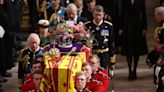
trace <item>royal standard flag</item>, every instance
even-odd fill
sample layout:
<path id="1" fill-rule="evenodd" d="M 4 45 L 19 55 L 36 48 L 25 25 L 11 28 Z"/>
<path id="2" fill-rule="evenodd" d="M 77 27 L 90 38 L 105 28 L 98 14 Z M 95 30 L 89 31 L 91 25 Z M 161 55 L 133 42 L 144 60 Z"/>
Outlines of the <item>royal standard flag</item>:
<path id="1" fill-rule="evenodd" d="M 86 53 L 84 52 L 75 52 L 77 53 L 68 54 L 70 55 L 66 54 L 62 54 L 61 59 L 60 57 L 60 62 L 55 63 L 55 61 L 51 60 L 50 56 L 47 54 L 46 53 L 45 60 L 46 67 L 44 71 L 44 72 L 48 77 L 49 81 L 48 79 L 49 82 L 50 80 L 51 92 L 73 92 L 74 90 L 74 78 L 75 74 L 77 71 L 81 71 L 82 62 L 86 62 Z M 46 88 L 48 88 L 48 86 L 46 85 L 44 84 L 47 84 L 49 83 L 45 83 L 43 84 L 45 85 L 42 85 L 41 89 Z M 43 90 L 42 90 L 42 92 L 48 92 Z"/>

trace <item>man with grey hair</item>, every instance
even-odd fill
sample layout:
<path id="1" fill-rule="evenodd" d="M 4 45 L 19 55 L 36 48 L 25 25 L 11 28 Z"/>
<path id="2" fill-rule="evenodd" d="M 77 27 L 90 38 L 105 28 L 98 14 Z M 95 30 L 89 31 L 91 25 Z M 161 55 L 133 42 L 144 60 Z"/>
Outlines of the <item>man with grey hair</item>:
<path id="1" fill-rule="evenodd" d="M 22 49 L 19 54 L 18 63 L 19 63 L 18 68 L 18 75 L 19 83 L 19 87 L 21 87 L 23 82 L 24 76 L 31 72 L 32 63 L 35 61 L 35 57 L 39 55 L 42 55 L 43 54 L 42 51 L 41 47 L 39 46 L 40 44 L 40 39 L 38 35 L 39 34 L 33 33 L 31 33 L 28 37 L 27 41 L 28 47 L 29 48 Z"/>
<path id="2" fill-rule="evenodd" d="M 164 21 L 164 6 L 160 6 L 156 8 L 155 9 L 155 18 L 157 22 L 161 22 Z"/>
<path id="3" fill-rule="evenodd" d="M 107 21 L 103 20 L 104 14 L 104 8 L 102 6 L 98 5 L 97 5 L 93 8 L 92 17 L 93 15 L 93 20 L 91 21 L 86 22 L 85 24 L 86 28 L 90 30 L 90 32 L 94 35 L 96 40 L 97 40 L 97 42 L 93 42 L 93 44 L 99 44 L 94 46 L 93 47 L 93 53 L 97 54 L 100 58 L 100 66 L 106 69 L 110 67 L 111 68 L 114 63 L 115 65 L 115 45 L 114 38 L 113 27 L 112 23 Z"/>
<path id="4" fill-rule="evenodd" d="M 96 55 L 93 54 L 90 58 L 90 61 L 89 62 L 92 68 L 92 76 L 91 74 L 92 78 L 93 78 L 97 80 L 102 82 L 103 87 L 105 91 L 106 92 L 107 92 L 110 84 L 110 80 L 108 76 L 108 71 L 101 67 L 100 64 L 100 58 Z"/>
<path id="5" fill-rule="evenodd" d="M 75 78 L 75 88 L 77 92 L 83 92 L 85 88 L 87 79 L 86 80 L 86 76 L 84 72 L 82 71 L 80 71 L 76 73 Z"/>
<path id="6" fill-rule="evenodd" d="M 92 75 L 92 69 L 91 65 L 87 62 L 83 62 L 82 65 L 82 70 L 84 73 L 86 77 L 86 85 L 85 89 L 89 90 L 87 91 L 81 91 L 84 92 L 107 92 L 102 84 L 102 82 L 98 80 L 93 78 Z"/>
<path id="7" fill-rule="evenodd" d="M 83 23 L 87 21 L 87 19 L 82 17 L 79 17 L 78 15 L 77 6 L 73 3 L 71 3 L 67 5 L 66 12 L 67 13 L 66 20 L 70 21 L 74 21 L 74 24 L 78 24 L 79 22 L 83 22 Z"/>

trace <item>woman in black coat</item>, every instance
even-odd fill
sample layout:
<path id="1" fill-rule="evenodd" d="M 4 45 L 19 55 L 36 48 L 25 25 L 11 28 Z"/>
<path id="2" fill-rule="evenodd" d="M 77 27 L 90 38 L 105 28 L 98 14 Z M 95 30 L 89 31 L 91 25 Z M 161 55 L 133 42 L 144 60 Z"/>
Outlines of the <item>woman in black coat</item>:
<path id="1" fill-rule="evenodd" d="M 123 0 L 122 3 L 122 9 L 121 18 L 122 16 L 121 30 L 119 32 L 120 36 L 121 34 L 123 38 L 122 44 L 122 48 L 121 52 L 123 56 L 124 55 L 127 56 L 127 60 L 129 71 L 129 80 L 133 80 L 137 79 L 136 71 L 139 59 L 139 56 L 143 55 L 148 53 L 148 50 L 146 40 L 146 36 L 145 38 L 147 28 L 147 24 L 145 8 L 145 0 Z M 132 62 L 134 62 L 134 69 L 132 69 Z"/>

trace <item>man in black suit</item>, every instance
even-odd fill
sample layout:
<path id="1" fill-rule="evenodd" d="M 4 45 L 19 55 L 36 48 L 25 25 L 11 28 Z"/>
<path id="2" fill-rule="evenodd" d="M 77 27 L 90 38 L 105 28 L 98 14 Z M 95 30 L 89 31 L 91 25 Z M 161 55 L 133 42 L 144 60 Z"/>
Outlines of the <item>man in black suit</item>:
<path id="1" fill-rule="evenodd" d="M 72 3 L 68 4 L 68 5 L 66 9 L 66 11 L 67 15 L 65 19 L 69 21 L 74 21 L 74 24 L 78 24 L 79 22 L 83 22 L 83 23 L 87 21 L 87 19 L 82 17 L 78 17 L 77 12 L 77 6 L 75 4 Z"/>

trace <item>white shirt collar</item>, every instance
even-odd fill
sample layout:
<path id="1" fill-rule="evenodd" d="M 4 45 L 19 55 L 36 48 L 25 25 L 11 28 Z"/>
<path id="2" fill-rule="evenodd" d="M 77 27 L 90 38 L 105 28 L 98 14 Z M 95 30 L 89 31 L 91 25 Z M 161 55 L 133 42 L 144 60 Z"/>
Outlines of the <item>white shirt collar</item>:
<path id="1" fill-rule="evenodd" d="M 74 21 L 74 24 L 77 24 L 77 20 L 78 16 L 74 16 L 76 17 L 72 20 L 71 19 L 67 19 L 70 21 Z"/>
<path id="2" fill-rule="evenodd" d="M 103 20 L 101 20 L 98 24 L 94 21 L 96 20 L 93 20 L 93 23 L 98 26 L 100 26 L 103 22 Z"/>

